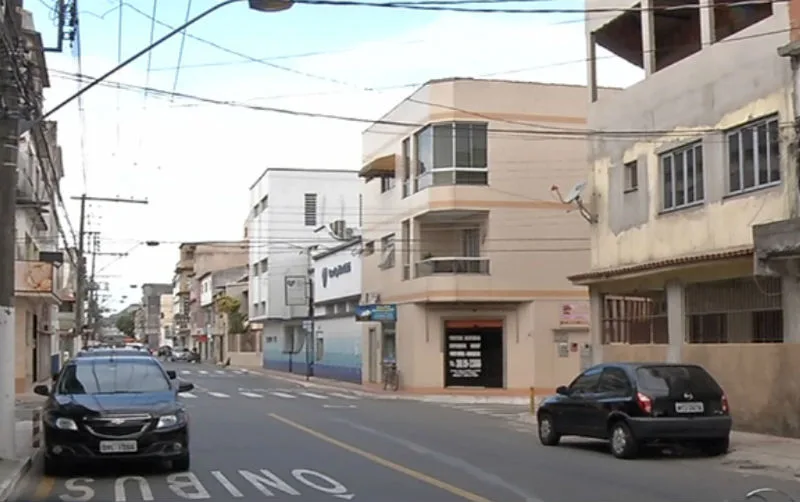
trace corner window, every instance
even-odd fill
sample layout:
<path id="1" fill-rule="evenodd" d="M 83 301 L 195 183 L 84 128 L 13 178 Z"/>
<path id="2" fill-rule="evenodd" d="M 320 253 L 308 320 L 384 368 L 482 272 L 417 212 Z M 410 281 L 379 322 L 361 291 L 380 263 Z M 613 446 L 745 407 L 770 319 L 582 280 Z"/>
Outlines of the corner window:
<path id="1" fill-rule="evenodd" d="M 432 185 L 488 185 L 488 127 L 487 123 L 465 122 L 430 124 L 415 134 L 417 150 L 417 179 L 415 190 L 420 190 Z"/>
<path id="2" fill-rule="evenodd" d="M 638 161 L 633 161 L 624 164 L 624 191 L 629 192 L 634 191 L 638 189 Z"/>
<path id="3" fill-rule="evenodd" d="M 380 177 L 381 189 L 381 193 L 385 193 L 393 189 L 395 185 L 395 178 L 392 176 L 384 176 Z"/>
<path id="4" fill-rule="evenodd" d="M 661 154 L 659 158 L 660 164 L 662 188 L 662 206 L 664 210 L 676 209 L 688 206 L 704 200 L 703 154 L 702 145 L 699 141 Z"/>
<path id="5" fill-rule="evenodd" d="M 780 136 L 778 118 L 773 116 L 727 132 L 728 194 L 735 194 L 781 182 L 780 157 Z"/>
<path id="6" fill-rule="evenodd" d="M 402 165 L 401 169 L 402 177 L 402 197 L 404 198 L 410 195 L 411 163 L 411 153 L 410 138 L 405 138 L 402 143 Z"/>

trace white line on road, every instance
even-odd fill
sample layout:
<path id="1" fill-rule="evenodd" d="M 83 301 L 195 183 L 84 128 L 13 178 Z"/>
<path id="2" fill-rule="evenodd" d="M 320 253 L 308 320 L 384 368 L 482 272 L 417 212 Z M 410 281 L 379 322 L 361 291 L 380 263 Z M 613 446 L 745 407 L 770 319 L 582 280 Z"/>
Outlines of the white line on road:
<path id="1" fill-rule="evenodd" d="M 180 373 L 183 374 L 189 374 L 192 373 L 188 370 L 181 370 Z"/>
<path id="2" fill-rule="evenodd" d="M 281 392 L 271 392 L 272 395 L 279 397 L 290 399 L 294 399 L 297 397 L 296 396 L 289 394 Z"/>
<path id="3" fill-rule="evenodd" d="M 244 391 L 242 392 L 240 392 L 240 394 L 246 397 L 254 398 L 259 399 L 263 397 L 262 395 Z"/>
<path id="4" fill-rule="evenodd" d="M 189 398 L 197 398 L 197 395 L 196 395 L 192 393 L 186 392 L 184 393 L 180 393 L 179 395 L 180 397 Z"/>
<path id="5" fill-rule="evenodd" d="M 341 393 L 334 392 L 329 395 L 345 399 L 352 400 L 358 400 L 359 398 L 355 396 Z"/>
<path id="6" fill-rule="evenodd" d="M 354 409 L 357 407 L 355 404 L 341 405 L 335 405 L 325 404 L 324 403 L 323 408 L 330 409 Z"/>
<path id="7" fill-rule="evenodd" d="M 204 374 L 202 375 L 208 374 L 208 371 L 204 370 L 200 370 L 199 373 L 200 374 Z"/>
<path id="8" fill-rule="evenodd" d="M 230 396 L 226 394 L 216 392 L 208 391 L 208 394 L 214 397 L 221 398 L 229 398 Z"/>
<path id="9" fill-rule="evenodd" d="M 216 370 L 216 373 L 219 374 L 225 374 L 225 371 L 221 370 Z"/>
<path id="10" fill-rule="evenodd" d="M 316 399 L 320 399 L 323 400 L 328 399 L 327 397 L 322 395 L 309 392 L 300 392 L 300 394 L 309 397 Z"/>

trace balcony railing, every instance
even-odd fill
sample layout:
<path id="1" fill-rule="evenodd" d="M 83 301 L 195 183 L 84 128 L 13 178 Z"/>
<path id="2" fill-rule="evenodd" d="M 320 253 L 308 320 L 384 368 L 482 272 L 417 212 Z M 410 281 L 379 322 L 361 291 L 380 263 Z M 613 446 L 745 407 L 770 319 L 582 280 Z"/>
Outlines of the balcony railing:
<path id="1" fill-rule="evenodd" d="M 479 257 L 434 257 L 415 263 L 415 277 L 425 277 L 433 275 L 447 275 L 466 274 L 489 275 L 490 271 L 490 262 L 489 258 Z"/>

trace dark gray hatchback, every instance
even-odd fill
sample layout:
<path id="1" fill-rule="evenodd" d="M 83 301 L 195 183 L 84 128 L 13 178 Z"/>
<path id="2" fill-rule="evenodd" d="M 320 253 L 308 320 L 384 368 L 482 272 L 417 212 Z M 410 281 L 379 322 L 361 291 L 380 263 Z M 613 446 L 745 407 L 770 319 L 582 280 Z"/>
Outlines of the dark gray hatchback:
<path id="1" fill-rule="evenodd" d="M 556 446 L 562 436 L 577 436 L 610 440 L 611 452 L 618 458 L 634 458 L 640 447 L 649 443 L 662 442 L 692 443 L 710 455 L 721 455 L 728 451 L 732 421 L 726 395 L 721 387 L 705 369 L 698 365 L 659 363 L 606 363 L 587 369 L 568 386 L 558 387 L 556 395 L 546 398 L 541 404 L 537 412 L 539 438 L 544 445 Z"/>

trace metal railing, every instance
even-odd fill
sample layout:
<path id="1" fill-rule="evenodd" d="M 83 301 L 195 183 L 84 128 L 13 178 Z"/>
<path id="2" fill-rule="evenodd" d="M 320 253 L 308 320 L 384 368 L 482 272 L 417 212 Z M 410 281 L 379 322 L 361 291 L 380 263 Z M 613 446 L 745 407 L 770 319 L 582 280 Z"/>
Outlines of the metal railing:
<path id="1" fill-rule="evenodd" d="M 433 275 L 456 274 L 465 274 L 490 275 L 490 262 L 489 258 L 479 257 L 433 257 L 415 263 L 415 277 L 425 277 Z"/>

